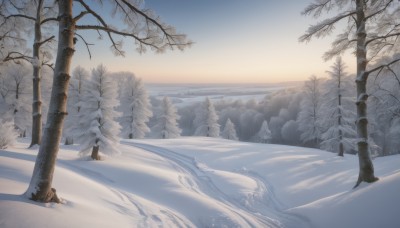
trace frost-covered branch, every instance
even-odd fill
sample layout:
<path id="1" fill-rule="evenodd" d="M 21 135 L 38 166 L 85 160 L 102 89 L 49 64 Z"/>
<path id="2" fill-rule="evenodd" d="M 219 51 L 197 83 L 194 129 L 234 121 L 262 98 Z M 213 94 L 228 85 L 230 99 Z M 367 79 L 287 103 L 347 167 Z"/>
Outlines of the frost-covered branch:
<path id="1" fill-rule="evenodd" d="M 140 9 L 136 4 L 126 0 L 117 0 L 111 1 L 114 5 L 113 14 L 121 15 L 123 21 L 127 28 L 123 29 L 110 25 L 100 12 L 97 12 L 82 0 L 74 0 L 77 2 L 85 9 L 74 19 L 77 21 L 85 15 L 89 14 L 95 18 L 99 24 L 95 25 L 89 24 L 76 24 L 76 30 L 94 30 L 99 32 L 105 32 L 112 44 L 111 47 L 116 55 L 123 55 L 125 54 L 122 48 L 122 42 L 114 40 L 113 35 L 132 38 L 137 46 L 137 50 L 141 53 L 145 52 L 147 47 L 158 52 L 162 52 L 169 48 L 182 50 L 192 44 L 192 41 L 188 40 L 184 34 L 178 34 L 175 30 L 175 28 L 164 23 L 151 11 L 146 9 Z"/>
<path id="2" fill-rule="evenodd" d="M 365 73 L 369 74 L 372 73 L 376 71 L 380 71 L 384 68 L 390 67 L 392 65 L 400 61 L 400 57 L 397 58 L 386 64 L 383 64 L 371 69 L 372 70 L 370 70 Z"/>
<path id="3" fill-rule="evenodd" d="M 334 27 L 336 23 L 337 23 L 343 19 L 347 18 L 356 14 L 356 11 L 349 11 L 351 12 L 346 12 L 339 15 L 338 16 L 326 19 L 319 23 L 315 25 L 309 27 L 305 34 L 300 37 L 299 40 L 301 42 L 309 42 L 315 35 L 317 38 L 321 38 L 326 36 L 330 34 L 335 27 Z"/>

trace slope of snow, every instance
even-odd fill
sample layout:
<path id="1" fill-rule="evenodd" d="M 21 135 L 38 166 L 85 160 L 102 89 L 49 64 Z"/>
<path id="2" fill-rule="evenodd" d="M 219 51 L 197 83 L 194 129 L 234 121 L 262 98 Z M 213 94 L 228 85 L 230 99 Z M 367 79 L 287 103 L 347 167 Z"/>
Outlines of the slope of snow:
<path id="1" fill-rule="evenodd" d="M 78 157 L 77 146 L 62 146 L 58 158 L 53 185 L 64 202 L 63 204 L 41 204 L 28 200 L 22 195 L 27 188 L 33 167 L 37 149 L 25 149 L 29 142 L 19 142 L 15 147 L 0 151 L 0 227 L 187 227 L 390 227 L 399 227 L 400 217 L 396 216 L 400 208 L 400 199 L 397 194 L 400 187 L 400 156 L 394 156 L 379 158 L 374 161 L 376 172 L 380 179 L 376 184 L 365 184 L 354 190 L 352 189 L 358 174 L 358 162 L 357 157 L 349 155 L 343 158 L 331 153 L 313 149 L 263 144 L 255 144 L 210 138 L 201 138 L 193 137 L 164 140 L 124 140 L 120 148 L 122 155 L 114 157 L 107 157 L 102 161 L 89 161 Z"/>

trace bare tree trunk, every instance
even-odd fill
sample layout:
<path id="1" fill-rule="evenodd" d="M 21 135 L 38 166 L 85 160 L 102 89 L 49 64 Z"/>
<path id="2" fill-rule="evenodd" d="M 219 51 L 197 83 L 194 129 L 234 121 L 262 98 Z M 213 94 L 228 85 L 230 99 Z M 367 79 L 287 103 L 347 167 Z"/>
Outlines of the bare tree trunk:
<path id="1" fill-rule="evenodd" d="M 340 127 L 342 126 L 342 115 L 341 110 L 339 107 L 338 114 L 338 120 L 339 132 L 338 130 L 339 138 L 339 149 L 338 156 L 342 156 L 343 158 L 344 154 L 343 137 L 343 133 Z M 338 104 L 340 108 L 341 106 L 341 96 L 339 93 L 338 98 Z M 339 92 L 340 90 L 340 75 L 339 77 L 339 84 L 338 82 Z"/>
<path id="2" fill-rule="evenodd" d="M 68 135 L 65 139 L 65 141 L 64 145 L 72 145 L 74 140 L 73 141 L 73 137 L 69 136 Z"/>
<path id="3" fill-rule="evenodd" d="M 33 91 L 32 114 L 32 138 L 31 142 L 30 147 L 41 144 L 42 130 L 42 113 L 41 90 L 40 86 L 41 74 L 40 48 L 41 44 L 40 43 L 42 39 L 41 26 L 41 15 L 43 4 L 43 0 L 39 0 L 37 7 L 37 12 L 35 24 L 35 40 L 33 46 L 33 60 L 34 58 L 33 67 Z"/>
<path id="4" fill-rule="evenodd" d="M 99 146 L 97 145 L 98 146 L 94 146 L 92 149 L 91 158 L 94 160 L 100 160 L 99 151 Z"/>
<path id="5" fill-rule="evenodd" d="M 73 40 L 75 28 L 75 23 L 72 16 L 72 0 L 58 1 L 59 9 L 59 35 L 57 56 L 56 60 L 52 90 L 47 123 L 44 132 L 43 138 L 36 161 L 29 187 L 24 195 L 33 200 L 43 202 L 60 202 L 55 190 L 51 187 L 56 160 L 62 133 L 63 123 L 66 114 L 66 108 L 68 88 L 70 76 L 69 74 L 71 62 L 74 51 L 74 45 Z"/>
<path id="6" fill-rule="evenodd" d="M 357 103 L 356 101 L 357 109 L 357 130 L 358 140 L 357 147 L 358 145 L 359 168 L 359 176 L 355 187 L 357 187 L 360 183 L 364 181 L 369 183 L 379 180 L 374 174 L 374 169 L 372 161 L 369 153 L 368 136 L 367 125 L 368 127 L 367 112 L 367 103 L 368 96 L 366 90 L 366 86 L 368 75 L 366 72 L 367 60 L 366 40 L 365 15 L 364 11 L 365 9 L 364 0 L 356 0 L 357 14 L 357 49 L 356 53 L 357 57 L 357 77 L 356 81 L 357 91 Z"/>

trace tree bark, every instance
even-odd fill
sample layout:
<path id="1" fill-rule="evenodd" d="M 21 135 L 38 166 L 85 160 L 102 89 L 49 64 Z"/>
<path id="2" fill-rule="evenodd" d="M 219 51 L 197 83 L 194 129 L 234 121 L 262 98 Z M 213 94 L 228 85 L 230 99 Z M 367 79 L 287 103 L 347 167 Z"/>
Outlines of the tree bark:
<path id="1" fill-rule="evenodd" d="M 69 75 L 71 62 L 74 51 L 74 45 L 73 40 L 75 28 L 75 23 L 72 16 L 72 0 L 58 1 L 59 9 L 59 25 L 58 48 L 50 103 L 47 123 L 44 130 L 43 140 L 40 146 L 29 187 L 25 194 L 26 196 L 35 201 L 46 202 L 60 202 L 55 191 L 52 187 L 52 182 L 55 165 L 61 139 L 63 123 L 66 114 L 66 108 L 68 89 L 70 76 Z"/>
<path id="2" fill-rule="evenodd" d="M 339 138 L 339 149 L 338 156 L 342 156 L 343 158 L 344 154 L 343 137 L 343 133 L 340 127 L 342 126 L 342 120 L 341 105 L 341 93 L 340 95 L 341 89 L 341 75 L 338 75 L 338 88 L 339 92 L 338 99 L 338 107 L 339 105 L 338 114 L 338 120 L 339 132 L 338 130 Z M 341 71 L 340 74 L 342 73 Z"/>
<path id="3" fill-rule="evenodd" d="M 99 146 L 97 145 L 98 146 L 94 146 L 92 149 L 91 158 L 94 160 L 100 160 L 99 151 Z"/>
<path id="4" fill-rule="evenodd" d="M 30 147 L 41 144 L 42 134 L 42 113 L 41 90 L 40 86 L 41 74 L 40 48 L 41 44 L 40 43 L 42 39 L 41 26 L 41 17 L 43 4 L 43 0 L 38 0 L 37 11 L 35 25 L 35 39 L 33 45 L 33 91 L 32 114 L 32 137 Z"/>
<path id="5" fill-rule="evenodd" d="M 366 182 L 370 183 L 379 180 L 374 174 L 374 169 L 372 161 L 370 157 L 369 151 L 368 138 L 368 132 L 367 128 L 368 124 L 367 115 L 367 103 L 368 96 L 366 91 L 366 87 L 368 75 L 366 71 L 367 62 L 366 31 L 365 15 L 364 11 L 365 9 L 364 0 L 356 0 L 357 14 L 357 48 L 356 52 L 357 60 L 357 77 L 356 81 L 357 91 L 357 100 L 356 104 L 357 108 L 357 122 L 356 120 L 357 128 L 358 141 L 357 145 L 358 147 L 359 169 L 359 175 L 355 188 L 362 182 Z"/>

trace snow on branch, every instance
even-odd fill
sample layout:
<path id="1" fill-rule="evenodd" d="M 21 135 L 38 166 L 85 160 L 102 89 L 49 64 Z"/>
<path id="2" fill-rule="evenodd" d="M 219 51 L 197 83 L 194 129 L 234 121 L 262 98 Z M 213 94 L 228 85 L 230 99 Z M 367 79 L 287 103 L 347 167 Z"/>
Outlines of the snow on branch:
<path id="1" fill-rule="evenodd" d="M 85 10 L 74 18 L 75 23 L 85 15 L 90 14 L 97 20 L 98 24 L 94 25 L 90 24 L 76 24 L 76 30 L 96 30 L 98 33 L 105 32 L 112 44 L 111 48 L 113 49 L 114 54 L 124 56 L 124 52 L 122 49 L 122 41 L 115 41 L 113 35 L 119 35 L 117 36 L 132 38 L 137 46 L 137 51 L 140 53 L 146 52 L 147 47 L 157 52 L 163 52 L 168 48 L 172 50 L 176 48 L 182 50 L 192 44 L 192 41 L 188 40 L 185 34 L 178 34 L 174 27 L 168 25 L 160 21 L 160 20 L 152 11 L 138 8 L 139 3 L 135 3 L 129 0 L 118 0 L 110 1 L 114 4 L 113 15 L 121 15 L 122 21 L 127 27 L 123 29 L 118 27 L 114 27 L 108 24 L 104 16 L 94 10 L 83 0 L 77 0 Z"/>
<path id="2" fill-rule="evenodd" d="M 385 68 L 390 68 L 390 66 L 398 62 L 400 62 L 400 54 L 396 55 L 395 57 L 392 61 L 385 64 L 380 65 L 367 71 L 368 74 L 372 73 L 376 71 L 380 71 L 378 72 L 378 76 L 380 72 Z"/>
<path id="3" fill-rule="evenodd" d="M 342 19 L 347 18 L 356 14 L 356 11 L 349 11 L 351 12 L 346 12 L 339 15 L 338 16 L 326 19 L 321 22 L 317 23 L 318 24 L 309 27 L 305 34 L 300 37 L 299 40 L 301 42 L 309 42 L 314 35 L 318 38 L 324 37 L 330 34 L 335 28 L 335 24 L 342 20 Z"/>
<path id="4" fill-rule="evenodd" d="M 319 0 L 315 2 L 310 4 L 305 8 L 301 14 L 304 15 L 308 15 L 313 14 L 314 17 L 319 17 L 323 11 L 328 11 L 332 8 L 333 4 L 331 0 L 326 0 L 320 1 L 322 0 Z"/>

